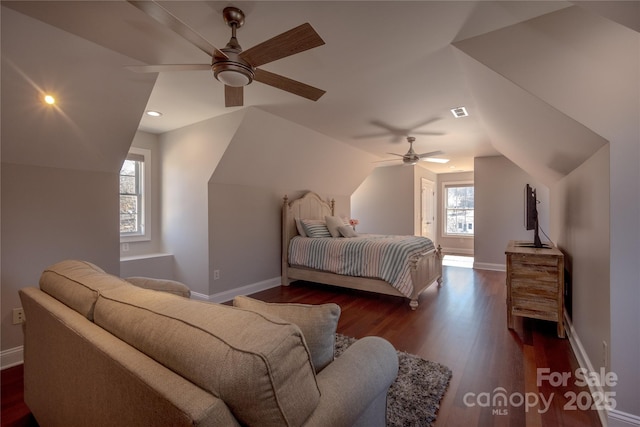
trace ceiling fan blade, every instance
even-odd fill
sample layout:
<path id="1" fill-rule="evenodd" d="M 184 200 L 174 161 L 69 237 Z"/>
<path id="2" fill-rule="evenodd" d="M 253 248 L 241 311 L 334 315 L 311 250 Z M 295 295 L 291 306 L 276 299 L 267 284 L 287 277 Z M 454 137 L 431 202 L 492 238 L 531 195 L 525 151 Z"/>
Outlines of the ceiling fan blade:
<path id="1" fill-rule="evenodd" d="M 368 134 L 355 136 L 352 138 L 357 139 L 376 138 L 384 137 L 388 136 L 388 132 L 382 132 L 380 133 Z"/>
<path id="2" fill-rule="evenodd" d="M 400 159 L 387 159 L 385 160 L 375 161 L 372 163 L 379 163 L 384 162 L 395 161 L 402 160 Z"/>
<path id="3" fill-rule="evenodd" d="M 438 155 L 445 154 L 441 151 L 432 151 L 434 152 L 430 152 L 416 155 L 420 158 L 432 157 Z"/>
<path id="4" fill-rule="evenodd" d="M 443 132 L 425 132 L 413 131 L 412 134 L 424 135 L 439 136 L 445 135 L 445 133 Z"/>
<path id="5" fill-rule="evenodd" d="M 400 157 L 404 157 L 406 155 L 394 153 L 386 153 L 388 154 L 395 155 Z"/>
<path id="6" fill-rule="evenodd" d="M 321 38 L 309 23 L 305 23 L 248 49 L 240 54 L 240 57 L 249 63 L 255 68 L 270 62 L 313 48 L 326 44 L 322 38 Z"/>
<path id="7" fill-rule="evenodd" d="M 254 80 L 311 100 L 316 102 L 326 91 L 305 84 L 288 78 L 283 76 L 260 69 L 255 69 L 255 73 Z"/>
<path id="8" fill-rule="evenodd" d="M 217 58 L 228 59 L 228 56 L 210 43 L 186 24 L 172 14 L 166 9 L 156 2 L 146 0 L 144 1 L 126 0 L 131 4 L 139 9 L 160 23 L 166 26 L 193 44 L 208 55 Z"/>
<path id="9" fill-rule="evenodd" d="M 428 119 L 413 126 L 412 129 L 417 129 L 419 128 L 427 125 L 440 120 L 443 119 L 440 117 L 433 117 L 429 119 Z"/>
<path id="10" fill-rule="evenodd" d="M 234 87 L 225 85 L 225 107 L 243 106 L 243 87 Z"/>
<path id="11" fill-rule="evenodd" d="M 155 73 L 164 72 L 187 71 L 205 71 L 203 70 L 211 71 L 211 65 L 207 64 L 168 64 L 164 65 L 153 65 L 131 66 L 125 67 L 131 71 L 142 73 Z"/>

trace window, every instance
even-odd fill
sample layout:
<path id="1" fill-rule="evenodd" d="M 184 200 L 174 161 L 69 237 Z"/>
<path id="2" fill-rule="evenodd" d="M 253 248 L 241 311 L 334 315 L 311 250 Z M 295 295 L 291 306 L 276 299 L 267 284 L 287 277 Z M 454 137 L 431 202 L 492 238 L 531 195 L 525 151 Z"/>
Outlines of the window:
<path id="1" fill-rule="evenodd" d="M 444 236 L 474 236 L 474 187 L 472 183 L 449 183 L 444 185 L 444 197 L 445 215 L 446 221 L 444 225 Z"/>
<path id="2" fill-rule="evenodd" d="M 120 181 L 119 185 L 120 199 L 120 232 L 121 240 L 125 241 L 148 240 L 149 237 L 147 232 L 148 218 L 146 214 L 149 206 L 148 199 L 150 151 L 145 149 L 131 148 L 120 170 Z"/>

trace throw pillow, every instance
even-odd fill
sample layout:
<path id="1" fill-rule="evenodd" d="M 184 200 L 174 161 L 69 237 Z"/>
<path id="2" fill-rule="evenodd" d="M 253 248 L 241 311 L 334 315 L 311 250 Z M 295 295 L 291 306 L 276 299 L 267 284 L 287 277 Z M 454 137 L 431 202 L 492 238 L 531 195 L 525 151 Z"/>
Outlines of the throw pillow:
<path id="1" fill-rule="evenodd" d="M 338 228 L 339 231 L 342 236 L 348 238 L 354 237 L 358 237 L 358 234 L 353 230 L 352 226 L 348 225 L 344 226 L 342 226 Z"/>
<path id="2" fill-rule="evenodd" d="M 325 216 L 326 225 L 332 237 L 342 237 L 339 231 L 339 227 L 344 226 L 345 224 L 344 220 L 337 216 Z"/>
<path id="3" fill-rule="evenodd" d="M 310 220 L 302 219 L 301 222 L 306 233 L 307 237 L 315 238 L 328 237 L 332 237 L 324 221 L 325 220 Z"/>
<path id="4" fill-rule="evenodd" d="M 233 299 L 233 306 L 262 314 L 275 316 L 285 321 L 296 325 L 300 328 L 310 353 L 316 374 L 333 361 L 334 357 L 335 335 L 341 311 L 340 307 L 334 303 L 329 303 L 318 305 L 287 303 L 268 303 L 244 296 L 239 296 Z"/>

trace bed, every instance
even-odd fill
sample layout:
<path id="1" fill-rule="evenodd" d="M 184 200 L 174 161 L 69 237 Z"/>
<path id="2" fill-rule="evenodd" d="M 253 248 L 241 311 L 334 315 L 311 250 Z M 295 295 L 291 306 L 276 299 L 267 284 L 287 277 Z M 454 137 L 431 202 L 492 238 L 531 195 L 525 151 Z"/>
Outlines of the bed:
<path id="1" fill-rule="evenodd" d="M 412 236 L 394 236 L 362 235 L 354 238 L 338 237 L 326 237 L 314 238 L 301 236 L 302 229 L 299 233 L 300 220 L 307 220 L 304 224 L 314 222 L 319 223 L 324 221 L 326 217 L 334 217 L 334 201 L 327 202 L 313 192 L 308 192 L 299 199 L 290 201 L 287 196 L 284 197 L 282 211 L 282 285 L 287 286 L 293 281 L 300 280 L 403 297 L 409 299 L 409 305 L 412 310 L 417 309 L 419 295 L 428 287 L 436 281 L 440 287 L 442 280 L 442 255 L 440 246 L 435 247 L 429 239 Z M 340 269 L 313 268 L 314 263 L 301 262 L 301 260 L 315 258 L 311 256 L 302 256 L 290 250 L 314 246 L 332 247 L 335 252 L 339 245 L 361 246 L 368 245 L 364 240 L 372 240 L 372 245 L 381 245 L 383 240 L 405 240 L 411 239 L 412 248 L 405 250 L 405 258 L 398 258 L 393 261 L 366 260 L 361 264 L 391 263 L 390 268 L 394 269 L 392 274 L 368 274 L 363 276 L 351 271 L 344 274 L 339 274 Z M 368 250 L 366 254 L 373 254 L 377 250 Z"/>

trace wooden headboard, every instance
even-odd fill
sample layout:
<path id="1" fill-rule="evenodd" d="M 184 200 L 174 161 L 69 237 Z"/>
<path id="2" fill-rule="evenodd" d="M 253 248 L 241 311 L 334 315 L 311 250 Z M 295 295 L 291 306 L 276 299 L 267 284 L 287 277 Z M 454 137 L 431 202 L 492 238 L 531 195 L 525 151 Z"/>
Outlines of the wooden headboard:
<path id="1" fill-rule="evenodd" d="M 304 219 L 320 219 L 324 220 L 325 216 L 334 216 L 335 200 L 329 202 L 324 200 L 317 194 L 313 192 L 308 192 L 300 198 L 290 202 L 286 194 L 283 199 L 282 216 L 282 267 L 283 281 L 285 280 L 286 270 L 288 266 L 288 249 L 290 240 L 298 234 L 295 222 L 295 218 Z"/>

